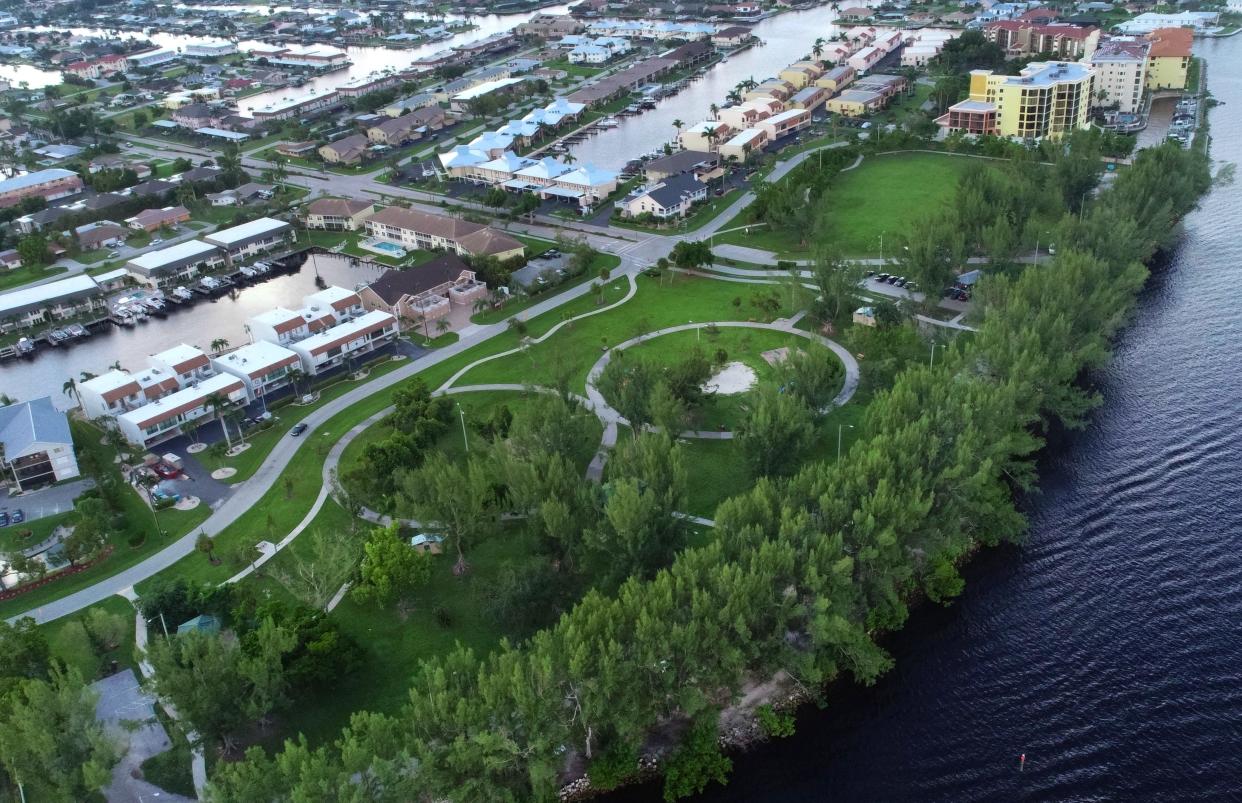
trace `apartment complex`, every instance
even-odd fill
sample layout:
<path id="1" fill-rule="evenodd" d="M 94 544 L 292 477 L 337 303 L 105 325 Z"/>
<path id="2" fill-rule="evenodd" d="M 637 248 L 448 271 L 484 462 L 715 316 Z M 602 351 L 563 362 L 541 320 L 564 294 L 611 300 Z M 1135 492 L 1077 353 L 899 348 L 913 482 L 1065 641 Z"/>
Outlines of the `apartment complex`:
<path id="1" fill-rule="evenodd" d="M 445 250 L 461 255 L 492 256 L 502 261 L 524 254 L 524 246 L 517 240 L 489 227 L 457 218 L 444 216 L 398 207 L 388 207 L 368 218 L 365 225 L 368 236 L 398 244 L 410 249 Z"/>
<path id="2" fill-rule="evenodd" d="M 17 204 L 27 197 L 42 197 L 49 201 L 73 195 L 82 191 L 83 183 L 77 173 L 66 169 L 53 168 L 20 175 L 0 181 L 0 208 L 7 208 Z"/>
<path id="3" fill-rule="evenodd" d="M 1027 139 L 1057 138 L 1074 129 L 1088 127 L 1095 73 L 1089 66 L 1070 62 L 1033 62 L 1017 76 L 997 75 L 987 69 L 971 71 L 969 98 L 951 107 L 937 122 L 950 130 Z"/>
<path id="4" fill-rule="evenodd" d="M 1151 43 L 1143 39 L 1127 38 L 1113 38 L 1102 41 L 1088 62 L 1095 73 L 1094 98 L 1096 105 L 1116 107 L 1117 111 L 1130 114 L 1142 111 L 1148 71 Z"/>

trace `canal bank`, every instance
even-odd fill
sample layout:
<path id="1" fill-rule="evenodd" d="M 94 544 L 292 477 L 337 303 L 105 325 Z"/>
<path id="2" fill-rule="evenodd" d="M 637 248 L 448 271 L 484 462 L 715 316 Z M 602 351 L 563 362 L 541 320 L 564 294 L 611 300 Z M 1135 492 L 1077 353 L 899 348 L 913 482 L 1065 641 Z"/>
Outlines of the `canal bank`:
<path id="1" fill-rule="evenodd" d="M 1242 273 L 1242 245 L 1234 226 L 1242 210 L 1242 188 L 1218 185 L 1185 220 L 1179 239 L 1158 261 L 1109 366 L 1088 378 L 1105 399 L 1085 430 L 1052 437 L 1039 462 L 1040 492 L 1022 503 L 1031 525 L 1024 546 L 985 550 L 966 568 L 966 591 L 951 608 L 923 604 L 886 644 L 896 667 L 872 688 L 834 687 L 827 708 L 802 710 L 795 736 L 735 757 L 731 782 L 694 798 L 701 801 L 798 801 L 1185 800 L 1236 799 L 1242 770 L 1242 638 L 1242 560 L 1235 543 L 1242 526 L 1242 429 L 1236 377 L 1242 374 L 1242 315 L 1234 299 Z M 1212 63 L 1212 94 L 1227 103 L 1211 111 L 1216 163 L 1242 159 L 1242 145 L 1232 133 L 1242 121 L 1242 43 L 1235 39 L 1196 42 L 1196 51 Z M 613 801 L 651 800 L 660 793 L 653 784 L 614 795 Z"/>
<path id="2" fill-rule="evenodd" d="M 133 371 L 146 366 L 148 356 L 184 342 L 207 351 L 212 341 L 222 337 L 235 347 L 251 341 L 245 329 L 247 319 L 278 306 L 298 308 L 304 296 L 318 291 L 317 276 L 326 284 L 351 288 L 379 277 L 385 269 L 367 261 L 336 254 L 308 254 L 297 270 L 187 306 L 170 305 L 164 318 L 153 317 L 132 327 L 119 327 L 108 323 L 94 329 L 93 336 L 57 348 L 41 347 L 33 358 L 0 363 L 0 389 L 23 400 L 46 394 L 51 396 L 56 407 L 69 408 L 74 401 L 60 392 L 67 379 L 80 380 L 82 371 L 100 375 L 116 362 Z"/>

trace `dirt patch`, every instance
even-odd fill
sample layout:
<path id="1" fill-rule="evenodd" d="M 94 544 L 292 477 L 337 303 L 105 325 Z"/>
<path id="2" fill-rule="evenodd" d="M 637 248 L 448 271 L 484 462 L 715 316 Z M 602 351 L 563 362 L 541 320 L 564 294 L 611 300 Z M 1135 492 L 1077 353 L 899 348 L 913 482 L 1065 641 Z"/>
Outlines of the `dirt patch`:
<path id="1" fill-rule="evenodd" d="M 723 395 L 735 395 L 746 392 L 755 385 L 757 378 L 755 371 L 744 363 L 735 361 L 727 364 L 715 373 L 702 387 L 705 392 Z"/>
<path id="2" fill-rule="evenodd" d="M 237 473 L 237 469 L 232 467 L 222 467 L 211 472 L 211 478 L 218 480 L 224 480 L 233 476 Z"/>
<path id="3" fill-rule="evenodd" d="M 786 360 L 790 350 L 788 346 L 778 348 L 762 352 L 761 356 L 769 365 L 774 366 Z"/>
<path id="4" fill-rule="evenodd" d="M 186 497 L 182 497 L 174 506 L 175 509 L 185 511 L 192 510 L 198 507 L 201 503 L 201 499 L 194 496 L 190 496 Z"/>
<path id="5" fill-rule="evenodd" d="M 191 454 L 197 454 L 203 452 L 208 448 L 208 444 L 204 443 L 193 443 L 186 447 L 186 451 Z"/>

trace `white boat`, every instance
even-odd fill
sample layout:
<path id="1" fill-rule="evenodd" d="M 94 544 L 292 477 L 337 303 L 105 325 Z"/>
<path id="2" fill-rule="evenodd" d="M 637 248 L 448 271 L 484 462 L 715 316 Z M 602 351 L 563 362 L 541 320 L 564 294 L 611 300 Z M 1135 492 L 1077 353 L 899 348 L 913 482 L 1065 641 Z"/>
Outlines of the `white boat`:
<path id="1" fill-rule="evenodd" d="M 193 298 L 192 292 L 183 286 L 177 286 L 172 292 L 173 296 L 187 302 Z"/>
<path id="2" fill-rule="evenodd" d="M 239 273 L 243 276 L 247 278 L 254 278 L 259 274 L 251 267 L 243 266 L 239 269 Z"/>

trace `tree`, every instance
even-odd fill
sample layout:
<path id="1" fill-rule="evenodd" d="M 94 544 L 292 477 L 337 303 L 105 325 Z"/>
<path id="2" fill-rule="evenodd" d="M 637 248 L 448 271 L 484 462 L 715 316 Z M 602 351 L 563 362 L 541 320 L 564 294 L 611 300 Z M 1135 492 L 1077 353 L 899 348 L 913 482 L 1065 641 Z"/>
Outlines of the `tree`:
<path id="1" fill-rule="evenodd" d="M 492 479 L 483 460 L 472 457 L 464 468 L 436 451 L 422 467 L 406 474 L 400 482 L 399 509 L 407 511 L 423 523 L 443 530 L 456 551 L 457 559 L 454 570 L 459 575 L 469 570 L 464 555 L 467 548 L 480 540 L 490 528 L 496 516 L 496 499 Z"/>
<path id="2" fill-rule="evenodd" d="M 211 340 L 210 347 L 214 353 L 219 354 L 229 347 L 230 344 L 228 339 L 220 337 Z"/>
<path id="3" fill-rule="evenodd" d="M 420 377 L 395 391 L 393 395 L 394 409 L 387 419 L 393 428 L 410 436 L 417 447 L 424 448 L 431 445 L 446 429 L 452 414 L 452 403 L 445 396 L 432 396 L 424 381 Z"/>
<path id="4" fill-rule="evenodd" d="M 76 381 L 71 377 L 62 384 L 62 392 L 66 395 L 80 403 L 80 395 L 78 390 Z"/>
<path id="5" fill-rule="evenodd" d="M 860 283 L 863 278 L 863 268 L 856 263 L 847 262 L 830 253 L 819 253 L 816 258 L 812 276 L 818 292 L 812 307 L 815 317 L 824 322 L 837 322 L 854 310 L 859 302 Z"/>
<path id="6" fill-rule="evenodd" d="M 840 390 L 844 371 L 840 361 L 826 348 L 814 346 L 807 350 L 796 348 L 789 349 L 785 357 L 777 366 L 778 382 L 783 392 L 791 393 L 799 398 L 813 411 L 819 411 L 829 405 Z"/>
<path id="7" fill-rule="evenodd" d="M 205 399 L 205 405 L 218 417 L 226 443 L 226 448 L 231 450 L 232 446 L 226 420 L 229 412 L 232 408 L 231 402 L 223 395 L 219 393 L 212 393 Z"/>
<path id="8" fill-rule="evenodd" d="M 308 535 L 309 550 L 300 550 L 292 553 L 289 559 L 282 562 L 271 570 L 272 576 L 292 594 L 312 609 L 323 610 L 336 592 L 354 573 L 359 561 L 359 552 L 357 540 L 352 532 L 333 528 L 317 528 Z"/>
<path id="9" fill-rule="evenodd" d="M 648 404 L 652 397 L 652 393 L 659 380 L 657 369 L 645 360 L 635 357 L 624 357 L 624 351 L 617 350 L 596 381 L 596 387 L 612 406 L 630 423 L 635 435 L 644 424 L 651 423 Z"/>
<path id="10" fill-rule="evenodd" d="M 706 241 L 679 241 L 674 246 L 670 255 L 673 263 L 680 269 L 689 270 L 713 264 L 714 258 L 710 246 Z"/>
<path id="11" fill-rule="evenodd" d="M 118 648 L 129 635 L 129 629 L 132 616 L 129 623 L 125 617 L 105 610 L 101 608 L 96 607 L 89 609 L 84 619 L 84 627 L 100 652 L 107 652 Z"/>
<path id="12" fill-rule="evenodd" d="M 248 682 L 242 671 L 243 654 L 237 646 L 215 635 L 194 630 L 168 638 L 156 638 L 149 643 L 146 656 L 153 669 L 151 685 L 155 694 L 171 702 L 202 743 L 220 744 L 226 749 L 232 748 L 234 735 L 248 720 Z"/>
<path id="13" fill-rule="evenodd" d="M 50 250 L 45 239 L 42 234 L 36 232 L 23 237 L 17 244 L 17 250 L 23 265 L 35 266 L 47 264 L 51 258 Z"/>
<path id="14" fill-rule="evenodd" d="M 0 677 L 30 679 L 48 677 L 51 663 L 50 649 L 43 631 L 39 629 L 33 618 L 24 617 L 11 624 L 0 620 Z"/>
<path id="15" fill-rule="evenodd" d="M 111 529 L 112 515 L 103 499 L 96 495 L 83 495 L 76 500 L 74 505 L 76 516 L 72 533 L 62 541 L 63 553 L 71 565 L 76 565 L 79 561 L 93 557 L 104 547 Z"/>
<path id="16" fill-rule="evenodd" d="M 245 708 L 246 714 L 252 719 L 264 724 L 272 711 L 287 705 L 289 684 L 284 665 L 284 657 L 296 647 L 297 640 L 293 632 L 278 624 L 270 617 L 265 617 L 256 629 L 246 635 L 239 670 L 249 685 Z"/>
<path id="17" fill-rule="evenodd" d="M 721 753 L 714 717 L 704 716 L 692 726 L 679 748 L 670 756 L 664 768 L 665 776 L 663 792 L 663 798 L 667 803 L 702 792 L 710 782 L 725 784 L 732 765 L 731 759 Z"/>
<path id="18" fill-rule="evenodd" d="M 89 688 L 76 670 L 54 666 L 48 679 L 26 679 L 4 700 L 0 721 L 0 761 L 10 778 L 23 785 L 30 800 L 83 800 L 93 796 L 111 781 L 111 770 L 121 755 L 94 715 L 98 696 Z"/>
<path id="19" fill-rule="evenodd" d="M 747 414 L 736 434 L 736 439 L 756 476 L 787 473 L 797 466 L 799 458 L 811 441 L 814 430 L 812 412 L 802 399 L 791 394 L 782 394 L 773 385 L 764 384 L 756 388 L 748 402 Z"/>
<path id="20" fill-rule="evenodd" d="M 356 599 L 363 602 L 374 602 L 384 608 L 395 602 L 404 604 L 412 592 L 426 583 L 430 577 L 431 565 L 429 556 L 417 551 L 401 537 L 398 526 L 395 522 L 387 527 L 373 529 L 364 546 L 364 556 L 360 564 L 359 579 L 352 592 Z"/>
<path id="21" fill-rule="evenodd" d="M 213 539 L 204 532 L 200 532 L 195 541 L 195 546 L 196 550 L 204 554 L 213 564 L 216 562 L 213 553 L 215 545 Z"/>

